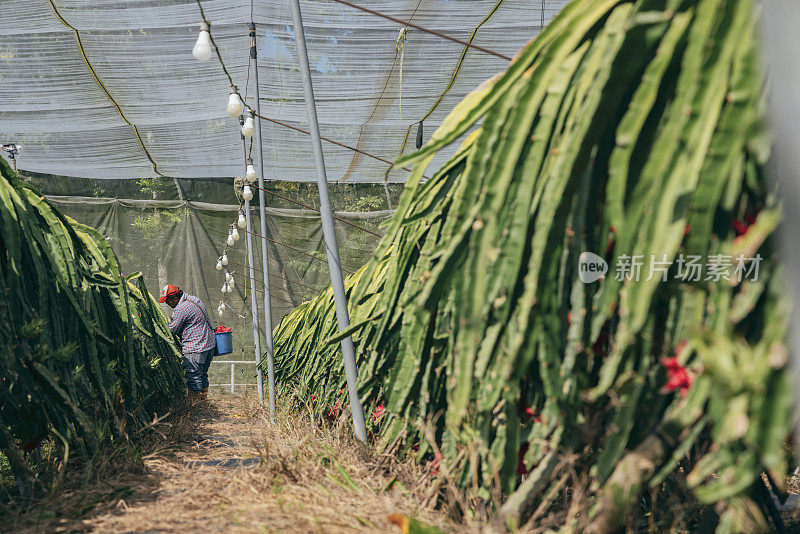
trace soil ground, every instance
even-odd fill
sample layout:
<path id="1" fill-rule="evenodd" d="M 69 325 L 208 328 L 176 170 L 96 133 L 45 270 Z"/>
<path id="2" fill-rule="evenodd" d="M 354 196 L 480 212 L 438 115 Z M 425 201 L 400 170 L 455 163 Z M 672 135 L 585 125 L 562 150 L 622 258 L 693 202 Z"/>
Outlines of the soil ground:
<path id="1" fill-rule="evenodd" d="M 442 515 L 423 506 L 424 494 L 407 489 L 421 473 L 388 470 L 383 463 L 360 452 L 345 428 L 319 429 L 306 416 L 279 417 L 277 427 L 269 424 L 262 409 L 250 398 L 213 396 L 206 402 L 197 404 L 177 420 L 154 428 L 164 435 L 159 446 L 143 451 L 143 469 L 138 473 L 108 471 L 99 484 L 109 486 L 89 492 L 76 489 L 62 491 L 57 498 L 20 517 L 15 531 L 37 532 L 400 532 L 387 519 L 387 514 L 402 513 L 451 531 L 457 528 Z"/>
<path id="2" fill-rule="evenodd" d="M 336 426 L 320 426 L 307 415 L 279 413 L 276 426 L 269 423 L 266 413 L 253 396 L 237 397 L 214 395 L 207 401 L 184 407 L 153 426 L 151 439 L 144 440 L 135 454 L 135 463 L 109 454 L 87 482 L 76 471 L 57 494 L 15 514 L 9 522 L 0 519 L 0 532 L 77 532 L 150 533 L 177 532 L 300 532 L 304 533 L 401 532 L 386 519 L 389 514 L 404 514 L 449 532 L 478 532 L 487 527 L 475 521 L 468 525 L 452 523 L 443 512 L 430 508 L 438 491 L 429 471 L 412 462 L 400 464 L 393 458 L 382 458 L 369 451 L 361 451 L 352 438 L 349 424 L 342 418 Z M 780 509 L 785 520 L 796 527 L 798 499 L 796 494 Z M 534 525 L 529 525 L 531 532 L 542 532 Z"/>

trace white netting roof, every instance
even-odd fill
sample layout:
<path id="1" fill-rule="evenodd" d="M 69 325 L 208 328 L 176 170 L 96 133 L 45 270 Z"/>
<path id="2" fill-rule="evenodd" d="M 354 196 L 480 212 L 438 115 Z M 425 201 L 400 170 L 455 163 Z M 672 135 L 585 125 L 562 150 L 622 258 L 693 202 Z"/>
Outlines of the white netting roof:
<path id="1" fill-rule="evenodd" d="M 36 172 L 93 178 L 142 178 L 156 175 L 147 151 L 162 175 L 189 178 L 239 176 L 242 170 L 242 147 L 237 121 L 225 114 L 229 84 L 216 57 L 205 63 L 195 61 L 190 53 L 198 34 L 201 17 L 196 0 L 4 0 L 0 6 L 0 141 L 20 144 L 19 168 Z M 301 1 L 322 135 L 392 161 L 401 153 L 408 127 L 426 115 L 447 87 L 465 47 L 419 30 L 409 30 L 402 61 L 402 113 L 400 109 L 400 58 L 395 45 L 401 25 L 328 0 Z M 262 114 L 306 129 L 307 122 L 288 0 L 254 0 L 253 18 L 257 26 L 261 107 Z M 499 0 L 354 0 L 358 4 L 464 40 L 497 5 Z M 505 0 L 478 31 L 473 43 L 510 57 L 555 16 L 567 0 Z M 252 75 L 248 76 L 250 0 L 203 0 L 203 6 L 224 62 L 243 96 L 253 105 Z M 310 140 L 303 134 L 269 122 L 263 122 L 266 179 L 306 181 L 315 177 Z M 506 67 L 506 60 L 470 49 L 448 94 L 425 122 L 425 140 L 453 106 L 481 82 Z M 368 182 L 384 181 L 388 165 L 323 141 L 329 179 Z M 390 181 L 404 181 L 409 173 L 396 168 L 387 174 Z M 414 149 L 415 125 L 405 143 L 405 152 Z M 105 95 L 86 61 L 109 93 Z M 130 124 L 126 124 L 112 99 Z"/>

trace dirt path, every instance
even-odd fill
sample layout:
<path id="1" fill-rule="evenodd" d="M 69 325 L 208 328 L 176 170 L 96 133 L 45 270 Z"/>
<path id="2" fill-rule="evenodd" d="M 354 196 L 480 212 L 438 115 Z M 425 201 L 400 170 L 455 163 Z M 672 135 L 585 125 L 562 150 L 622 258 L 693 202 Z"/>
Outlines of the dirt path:
<path id="1" fill-rule="evenodd" d="M 94 507 L 91 518 L 83 519 L 81 530 L 100 532 L 350 532 L 366 531 L 400 532 L 385 519 L 388 513 L 402 512 L 447 528 L 447 521 L 419 507 L 419 501 L 381 469 L 359 460 L 352 444 L 341 432 L 319 429 L 309 423 L 281 419 L 277 429 L 272 429 L 264 418 L 264 413 L 250 401 L 216 396 L 205 405 L 195 408 L 181 438 L 164 448 L 144 457 L 145 473 L 127 483 L 131 486 L 118 497 Z"/>

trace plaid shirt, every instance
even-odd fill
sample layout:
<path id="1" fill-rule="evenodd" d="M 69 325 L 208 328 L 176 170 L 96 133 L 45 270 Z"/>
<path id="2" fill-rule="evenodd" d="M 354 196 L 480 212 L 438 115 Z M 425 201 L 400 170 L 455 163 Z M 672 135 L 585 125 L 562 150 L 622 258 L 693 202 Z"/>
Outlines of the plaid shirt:
<path id="1" fill-rule="evenodd" d="M 169 326 L 170 331 L 181 338 L 182 350 L 184 354 L 203 352 L 214 348 L 216 344 L 214 333 L 210 325 L 210 321 L 207 310 L 199 298 L 184 293 L 174 310 Z"/>

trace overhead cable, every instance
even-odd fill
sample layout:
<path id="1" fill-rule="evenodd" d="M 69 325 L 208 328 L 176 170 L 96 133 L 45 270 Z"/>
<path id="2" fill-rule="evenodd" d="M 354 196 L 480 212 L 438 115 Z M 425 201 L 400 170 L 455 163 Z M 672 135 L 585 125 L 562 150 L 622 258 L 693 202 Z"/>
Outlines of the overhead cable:
<path id="1" fill-rule="evenodd" d="M 255 188 L 282 199 L 315 212 L 319 214 L 319 209 L 284 196 L 264 188 L 251 184 Z M 375 232 L 337 216 L 334 214 L 333 218 L 338 221 L 368 233 L 382 239 L 383 235 Z"/>
<path id="2" fill-rule="evenodd" d="M 198 5 L 203 22 L 207 24 L 209 29 L 209 34 L 212 45 L 213 45 L 220 64 L 232 87 L 236 87 L 232 77 L 228 71 L 223 61 L 219 48 L 214 40 L 213 35 L 210 30 L 211 26 L 210 21 L 206 17 L 200 0 L 196 0 Z"/>
<path id="3" fill-rule="evenodd" d="M 281 291 L 283 291 L 299 298 L 306 299 L 306 300 L 310 299 L 308 296 L 295 292 L 285 288 L 281 288 Z M 253 283 L 262 281 L 259 279 L 247 276 L 243 276 L 243 278 L 251 280 Z"/>
<path id="4" fill-rule="evenodd" d="M 231 86 L 238 91 L 238 89 L 225 65 L 218 47 L 210 30 L 211 24 L 206 17 L 202 7 L 201 0 L 196 0 L 199 7 L 202 19 L 208 25 L 210 38 L 220 64 Z M 325 141 L 371 158 L 386 164 L 392 168 L 397 167 L 394 162 L 387 159 L 364 151 L 346 144 L 321 136 L 320 138 Z M 259 114 L 246 103 L 246 102 L 242 102 L 253 115 L 265 120 L 279 125 L 302 133 L 306 135 L 310 135 L 309 131 L 276 119 Z M 398 167 L 408 172 L 412 172 L 412 169 L 405 167 Z M 424 179 L 431 179 L 427 176 L 423 175 Z M 252 140 L 251 142 L 251 151 L 252 149 Z"/>
<path id="5" fill-rule="evenodd" d="M 405 20 L 394 17 L 350 2 L 345 0 L 333 0 L 333 1 L 373 15 L 378 16 L 405 26 L 412 27 L 419 30 L 460 44 L 497 57 L 511 62 L 512 58 L 489 49 L 474 44 L 470 42 L 459 39 Z"/>
<path id="6" fill-rule="evenodd" d="M 312 291 L 317 292 L 322 291 L 318 289 L 295 280 L 271 273 L 268 276 L 277 278 L 303 287 Z M 241 264 L 233 261 L 229 259 L 229 264 L 234 265 L 241 266 L 239 267 L 249 268 L 247 265 Z M 254 270 L 263 274 L 262 270 L 254 268 Z"/>
<path id="7" fill-rule="evenodd" d="M 284 298 L 278 296 L 274 294 L 270 293 L 270 298 L 279 300 L 284 302 L 288 304 L 293 307 L 296 307 L 296 303 L 290 301 Z M 252 290 L 263 295 L 265 293 L 263 290 L 259 290 L 258 288 L 252 287 Z"/>
<path id="8" fill-rule="evenodd" d="M 465 46 L 453 71 L 446 87 L 424 116 L 417 121 L 408 125 L 401 146 L 399 153 L 402 155 L 406 147 L 412 126 L 418 124 L 417 148 L 420 148 L 422 141 L 422 124 L 438 107 L 455 84 L 464 62 L 469 48 Z M 494 7 L 490 11 L 472 31 L 467 43 L 472 43 L 481 27 L 492 18 L 506 0 L 498 0 Z M 388 179 L 388 174 L 391 169 L 387 169 L 384 175 L 384 180 Z"/>
<path id="9" fill-rule="evenodd" d="M 319 138 L 325 141 L 350 150 L 387 164 L 394 168 L 398 166 L 393 162 L 384 158 L 334 140 L 323 136 Z M 306 135 L 310 135 L 309 131 L 296 126 L 294 126 L 279 120 L 258 114 L 251 110 L 255 116 L 268 121 L 302 133 Z M 409 172 L 413 172 L 411 168 L 405 167 L 397 167 Z M 429 179 L 429 177 L 423 175 L 424 178 Z"/>
<path id="10" fill-rule="evenodd" d="M 246 230 L 242 230 L 246 233 L 249 233 L 255 236 L 294 251 L 319 261 L 326 263 L 329 261 L 314 255 L 292 246 L 286 244 L 271 238 L 263 236 L 254 232 L 249 232 Z M 341 269 L 349 274 L 353 274 L 355 272 L 341 267 Z"/>

